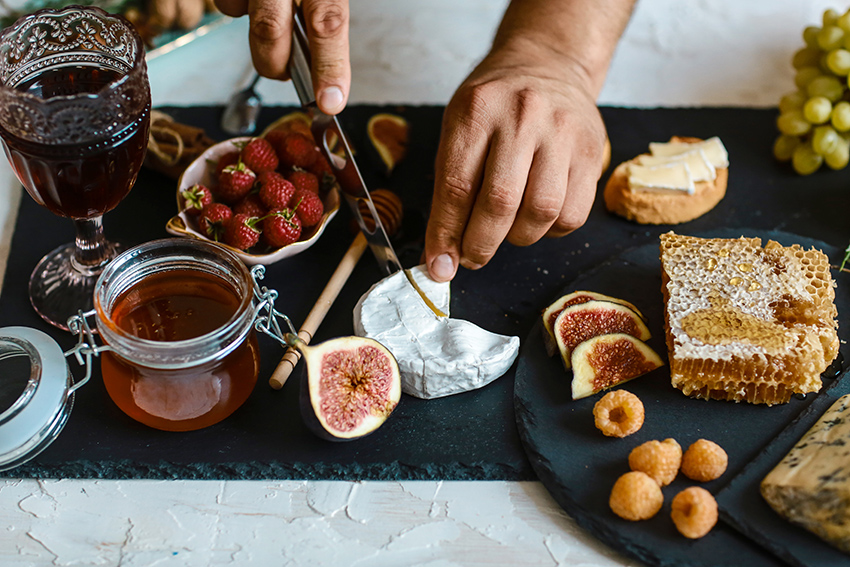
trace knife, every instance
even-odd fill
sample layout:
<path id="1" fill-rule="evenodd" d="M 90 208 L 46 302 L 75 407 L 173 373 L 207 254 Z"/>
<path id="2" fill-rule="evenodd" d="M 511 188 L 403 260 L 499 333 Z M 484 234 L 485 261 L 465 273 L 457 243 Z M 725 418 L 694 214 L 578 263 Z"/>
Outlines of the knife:
<path id="1" fill-rule="evenodd" d="M 312 133 L 320 149 L 335 171 L 343 193 L 365 237 L 379 264 L 388 275 L 403 269 L 384 228 L 370 194 L 365 185 L 348 142 L 336 117 L 324 113 L 318 108 L 312 82 L 309 46 L 302 14 L 300 7 L 295 6 L 292 49 L 290 64 L 290 73 L 297 93 L 302 106 L 309 109 L 312 115 Z M 370 229 L 365 221 L 359 205 L 363 202 L 374 220 L 374 228 Z M 335 140 L 344 155 L 339 155 L 331 150 L 331 144 Z"/>

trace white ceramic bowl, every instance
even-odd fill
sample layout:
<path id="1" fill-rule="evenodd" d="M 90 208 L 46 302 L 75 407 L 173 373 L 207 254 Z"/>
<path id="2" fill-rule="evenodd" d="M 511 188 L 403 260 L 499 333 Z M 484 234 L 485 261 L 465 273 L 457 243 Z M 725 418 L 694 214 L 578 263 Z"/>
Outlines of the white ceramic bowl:
<path id="1" fill-rule="evenodd" d="M 297 242 L 282 247 L 265 254 L 254 254 L 233 248 L 223 243 L 218 244 L 229 249 L 238 255 L 247 265 L 262 264 L 270 264 L 302 252 L 314 244 L 321 235 L 327 225 L 339 210 L 340 203 L 339 190 L 334 186 L 323 199 L 324 214 L 320 223 L 308 229 Z M 182 202 L 181 192 L 197 183 L 210 187 L 215 185 L 212 175 L 215 165 L 220 157 L 237 149 L 236 144 L 244 143 L 251 139 L 250 137 L 240 137 L 221 142 L 210 147 L 189 165 L 179 179 L 176 196 L 178 210 L 180 210 Z M 166 229 L 170 234 L 196 238 L 212 242 L 216 242 L 199 232 L 196 219 L 180 212 L 168 221 Z"/>

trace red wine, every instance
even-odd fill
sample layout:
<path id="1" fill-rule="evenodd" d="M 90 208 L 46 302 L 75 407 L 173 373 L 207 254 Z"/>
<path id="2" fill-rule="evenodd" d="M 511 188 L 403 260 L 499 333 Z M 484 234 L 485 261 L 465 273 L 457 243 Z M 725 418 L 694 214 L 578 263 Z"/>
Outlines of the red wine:
<path id="1" fill-rule="evenodd" d="M 57 215 L 79 219 L 99 216 L 117 206 L 133 186 L 145 155 L 148 140 L 150 101 L 139 117 L 102 140 L 80 144 L 45 144 L 29 142 L 10 133 L 0 125 L 0 133 L 7 156 L 20 181 L 35 200 Z M 19 90 L 47 99 L 55 97 L 97 92 L 123 75 L 115 71 L 83 66 L 67 66 L 48 70 L 19 86 Z"/>

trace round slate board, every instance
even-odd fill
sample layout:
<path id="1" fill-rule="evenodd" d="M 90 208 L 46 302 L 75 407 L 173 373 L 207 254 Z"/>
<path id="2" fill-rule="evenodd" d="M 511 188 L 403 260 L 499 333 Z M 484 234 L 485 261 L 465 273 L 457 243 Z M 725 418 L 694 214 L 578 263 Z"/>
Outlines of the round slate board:
<path id="1" fill-rule="evenodd" d="M 652 520 L 631 523 L 612 514 L 607 501 L 615 479 L 629 470 L 628 455 L 633 447 L 651 439 L 675 438 L 684 449 L 701 437 L 720 443 L 729 456 L 729 466 L 722 478 L 700 485 L 715 494 L 816 398 L 815 394 L 774 407 L 690 399 L 671 386 L 667 365 L 622 386 L 640 397 L 647 413 L 642 430 L 624 439 L 606 438 L 595 427 L 591 409 L 602 395 L 572 401 L 569 372 L 565 371 L 559 357 L 548 357 L 543 342 L 543 326 L 539 321 L 526 339 L 520 353 L 515 384 L 515 408 L 520 435 L 535 472 L 556 500 L 577 522 L 607 544 L 650 565 L 751 567 L 783 565 L 779 560 L 722 522 L 701 540 L 689 541 L 678 533 L 669 516 L 671 499 L 684 488 L 699 484 L 681 475 L 663 490 L 666 504 Z M 659 250 L 655 244 L 629 250 L 577 278 L 563 293 L 579 290 L 590 290 L 622 298 L 635 304 L 644 314 L 653 337 L 647 343 L 666 360 L 664 337 Z M 739 230 L 714 231 L 696 236 L 730 238 L 756 236 L 777 241 L 786 246 L 794 243 L 823 250 L 834 262 L 841 252 L 823 243 L 788 233 Z M 839 288 L 835 300 L 840 314 L 850 307 L 850 294 Z M 846 341 L 845 331 L 839 334 Z"/>

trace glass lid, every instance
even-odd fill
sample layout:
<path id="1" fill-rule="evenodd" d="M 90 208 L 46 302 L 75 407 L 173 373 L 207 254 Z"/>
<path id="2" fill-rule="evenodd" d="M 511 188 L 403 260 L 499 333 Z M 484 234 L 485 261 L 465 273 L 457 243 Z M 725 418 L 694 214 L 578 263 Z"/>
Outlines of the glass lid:
<path id="1" fill-rule="evenodd" d="M 35 329 L 20 327 L 0 328 L 0 471 L 13 468 L 35 456 L 52 442 L 61 431 L 70 413 L 72 405 L 72 381 L 63 352 L 57 343 L 48 335 Z"/>

